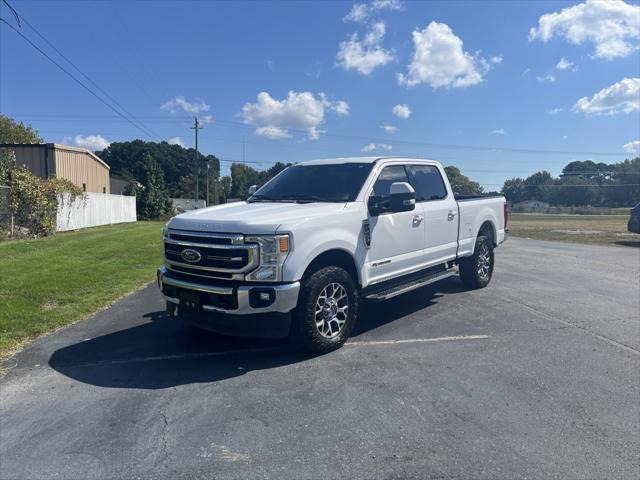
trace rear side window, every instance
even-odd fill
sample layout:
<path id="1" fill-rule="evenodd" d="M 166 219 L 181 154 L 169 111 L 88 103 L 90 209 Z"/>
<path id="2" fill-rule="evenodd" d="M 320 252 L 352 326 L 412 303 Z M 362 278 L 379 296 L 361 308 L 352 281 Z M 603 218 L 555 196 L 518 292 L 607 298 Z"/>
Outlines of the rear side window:
<path id="1" fill-rule="evenodd" d="M 416 192 L 416 201 L 426 201 L 443 199 L 448 195 L 441 175 L 437 167 L 428 165 L 409 165 L 408 168 L 411 175 Z"/>
<path id="2" fill-rule="evenodd" d="M 388 197 L 390 194 L 390 185 L 396 182 L 409 182 L 409 180 L 406 172 L 404 166 L 400 165 L 392 165 L 384 168 L 379 175 L 373 187 L 373 195 L 380 197 Z"/>

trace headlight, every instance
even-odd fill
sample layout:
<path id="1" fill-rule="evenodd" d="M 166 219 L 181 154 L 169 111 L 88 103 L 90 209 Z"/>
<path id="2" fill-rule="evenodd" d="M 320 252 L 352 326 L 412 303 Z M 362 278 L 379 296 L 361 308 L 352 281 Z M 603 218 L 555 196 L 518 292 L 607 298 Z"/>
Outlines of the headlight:
<path id="1" fill-rule="evenodd" d="M 290 239 L 289 235 L 277 235 L 273 236 L 245 236 L 245 243 L 257 243 L 259 247 L 260 262 L 258 268 L 246 275 L 246 280 L 251 281 L 281 281 L 282 277 L 282 267 L 287 256 L 290 250 Z"/>

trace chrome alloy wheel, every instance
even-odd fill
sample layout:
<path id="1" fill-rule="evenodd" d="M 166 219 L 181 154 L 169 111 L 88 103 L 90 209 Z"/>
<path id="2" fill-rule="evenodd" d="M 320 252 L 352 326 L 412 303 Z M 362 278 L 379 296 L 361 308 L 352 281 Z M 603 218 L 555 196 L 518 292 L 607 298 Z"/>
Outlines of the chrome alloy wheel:
<path id="1" fill-rule="evenodd" d="M 320 334 L 327 338 L 332 338 L 338 335 L 344 326 L 346 322 L 348 314 L 348 296 L 344 287 L 340 284 L 335 282 L 327 285 L 320 293 L 317 300 L 315 310 L 315 320 L 316 326 Z"/>
<path id="2" fill-rule="evenodd" d="M 478 253 L 476 266 L 477 268 L 477 274 L 479 278 L 484 279 L 488 278 L 490 274 L 491 270 L 491 252 L 489 246 L 483 242 Z"/>

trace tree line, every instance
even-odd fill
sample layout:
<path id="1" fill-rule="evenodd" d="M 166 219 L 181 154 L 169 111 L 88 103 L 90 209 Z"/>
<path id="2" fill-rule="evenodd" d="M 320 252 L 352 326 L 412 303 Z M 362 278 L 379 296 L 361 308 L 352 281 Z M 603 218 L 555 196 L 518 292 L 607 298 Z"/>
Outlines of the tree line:
<path id="1" fill-rule="evenodd" d="M 528 200 L 536 200 L 559 206 L 582 206 L 621 207 L 632 206 L 640 200 L 640 156 L 633 159 L 610 164 L 594 162 L 590 160 L 571 162 L 564 167 L 559 177 L 555 178 L 547 171 L 539 171 L 525 178 L 513 178 L 505 181 L 501 192 L 512 204 Z"/>
<path id="2" fill-rule="evenodd" d="M 128 181 L 127 193 L 136 195 L 138 215 L 141 219 L 161 218 L 172 214 L 171 198 L 194 198 L 196 176 L 198 180 L 198 198 L 208 200 L 208 204 L 225 203 L 229 198 L 246 199 L 250 185 L 261 186 L 292 164 L 277 162 L 265 170 L 258 170 L 242 163 L 232 163 L 229 175 L 221 176 L 220 161 L 215 155 L 205 155 L 193 149 L 161 142 L 150 142 L 139 140 L 111 143 L 105 150 L 94 152 L 111 167 L 110 174 L 121 176 Z M 630 160 L 609 164 L 590 161 L 573 161 L 564 167 L 559 177 L 555 178 L 547 171 L 537 172 L 525 178 L 512 178 L 504 182 L 501 192 L 511 202 L 516 203 L 526 200 L 539 200 L 553 205 L 572 206 L 630 206 L 640 201 L 640 157 Z M 0 143 L 39 143 L 44 142 L 32 127 L 16 122 L 8 117 L 0 115 Z M 485 193 L 481 185 L 463 174 L 457 167 L 447 165 L 445 169 L 455 195 L 475 195 Z M 205 198 L 208 185 L 209 198 Z"/>

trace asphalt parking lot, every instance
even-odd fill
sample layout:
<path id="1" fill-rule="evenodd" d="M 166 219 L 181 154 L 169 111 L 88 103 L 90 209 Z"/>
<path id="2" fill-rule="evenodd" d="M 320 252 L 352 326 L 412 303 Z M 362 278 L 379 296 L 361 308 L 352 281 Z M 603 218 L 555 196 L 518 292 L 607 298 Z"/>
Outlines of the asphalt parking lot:
<path id="1" fill-rule="evenodd" d="M 0 479 L 49 478 L 347 478 L 640 478 L 640 250 L 630 248 L 575 245 L 512 238 L 497 251 L 497 267 L 491 286 L 481 291 L 466 291 L 456 277 L 382 304 L 367 305 L 349 344 L 337 352 L 314 358 L 291 350 L 284 342 L 227 338 L 191 329 L 165 317 L 155 285 L 140 291 L 94 317 L 40 339 L 10 361 L 8 374 L 0 381 Z"/>

